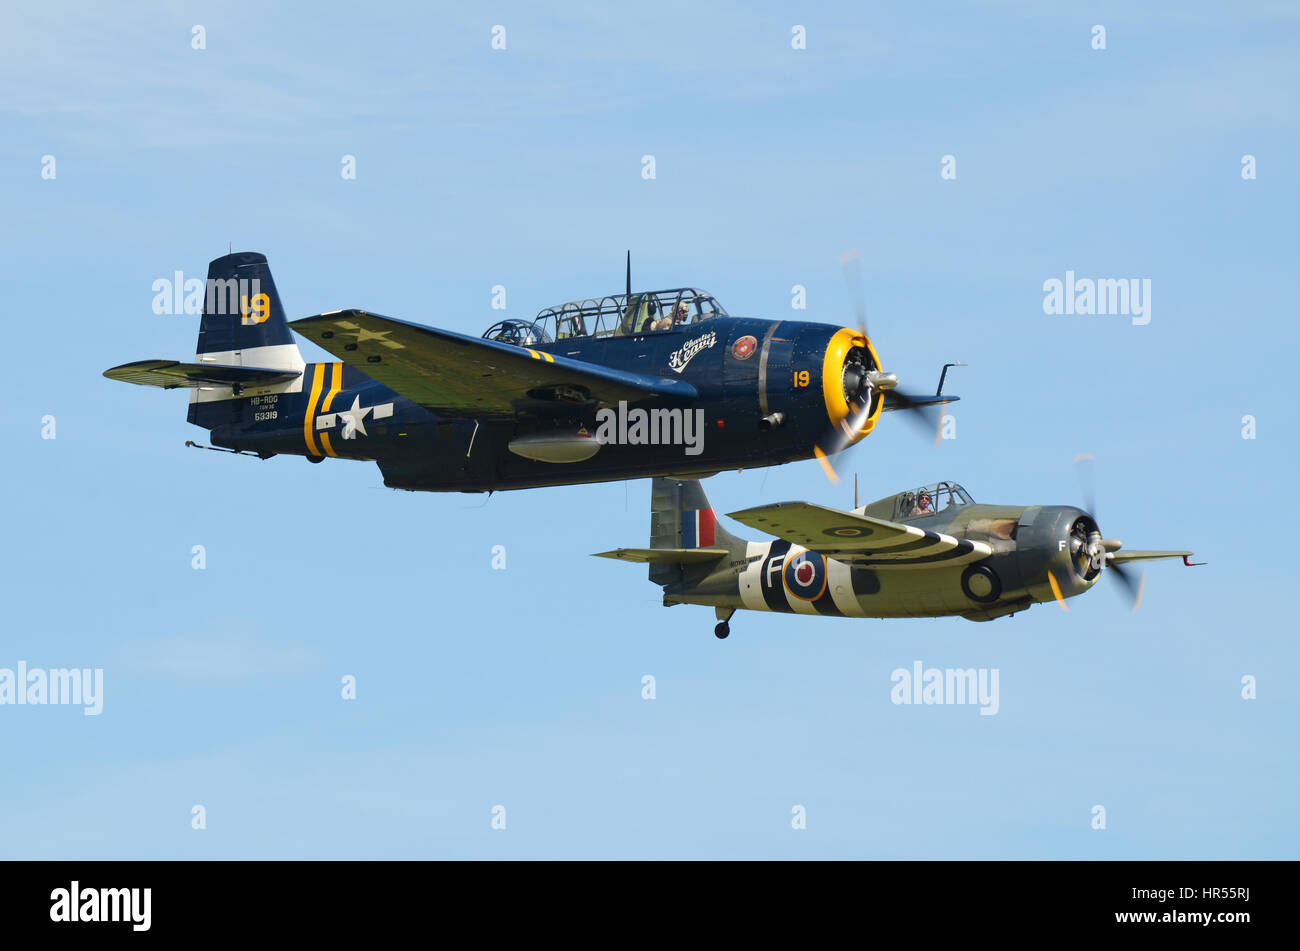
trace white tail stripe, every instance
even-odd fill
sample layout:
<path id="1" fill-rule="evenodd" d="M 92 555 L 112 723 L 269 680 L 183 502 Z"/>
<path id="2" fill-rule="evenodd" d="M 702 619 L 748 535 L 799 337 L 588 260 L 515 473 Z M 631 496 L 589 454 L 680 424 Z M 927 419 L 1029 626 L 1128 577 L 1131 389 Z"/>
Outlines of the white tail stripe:
<path id="1" fill-rule="evenodd" d="M 306 365 L 297 344 L 286 344 L 246 348 L 241 350 L 201 353 L 196 355 L 196 359 L 202 362 L 222 365 L 303 371 Z"/>

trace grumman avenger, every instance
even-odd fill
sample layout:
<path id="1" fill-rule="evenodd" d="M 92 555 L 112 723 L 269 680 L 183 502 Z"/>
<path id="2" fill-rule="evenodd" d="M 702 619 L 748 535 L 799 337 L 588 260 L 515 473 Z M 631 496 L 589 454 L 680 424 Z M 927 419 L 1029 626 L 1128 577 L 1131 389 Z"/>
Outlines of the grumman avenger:
<path id="1" fill-rule="evenodd" d="M 1191 567 L 1190 551 L 1125 550 L 1119 540 L 1104 538 L 1092 514 L 1074 506 L 1015 506 L 977 504 L 961 485 L 947 481 L 898 493 L 846 512 L 806 502 L 784 502 L 730 513 L 729 518 L 777 537 L 778 541 L 747 541 L 732 535 L 720 525 L 699 481 L 653 480 L 650 548 L 606 551 L 597 556 L 649 564 L 649 581 L 663 587 L 663 605 L 695 604 L 715 607 L 717 638 L 728 637 L 730 617 L 739 609 L 843 617 L 880 618 L 958 616 L 979 622 L 1014 614 L 1040 602 L 1057 601 L 1066 610 L 1065 600 L 1089 590 L 1103 574 L 1114 575 L 1134 598 L 1134 611 L 1140 602 L 1144 577 L 1135 581 L 1126 565 L 1155 559 L 1180 558 Z"/>
<path id="2" fill-rule="evenodd" d="M 191 390 L 188 421 L 209 431 L 213 448 L 265 458 L 280 455 L 376 461 L 388 487 L 434 491 L 487 491 L 665 475 L 689 477 L 818 457 L 832 478 L 829 458 L 871 433 L 882 411 L 905 410 L 918 417 L 957 397 L 942 394 L 943 375 L 935 395 L 909 395 L 885 372 L 865 330 L 865 307 L 859 307 L 858 329 L 808 322 L 731 317 L 710 294 L 691 288 L 632 293 L 629 260 L 626 292 L 545 309 L 534 318 L 501 320 L 479 338 L 350 309 L 288 322 L 264 254 L 243 251 L 210 263 L 195 361 L 146 360 L 111 368 L 103 375 L 123 382 Z M 291 330 L 320 345 L 340 362 L 305 363 Z"/>

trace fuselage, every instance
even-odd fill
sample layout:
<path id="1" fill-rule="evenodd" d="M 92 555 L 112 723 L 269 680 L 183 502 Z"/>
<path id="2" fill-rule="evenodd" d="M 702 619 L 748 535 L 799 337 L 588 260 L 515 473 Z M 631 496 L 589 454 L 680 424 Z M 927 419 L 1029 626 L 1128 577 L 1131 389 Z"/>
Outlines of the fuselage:
<path id="1" fill-rule="evenodd" d="M 479 491 L 591 482 L 660 475 L 701 476 L 722 470 L 759 467 L 812 457 L 814 445 L 843 410 L 841 371 L 854 332 L 832 325 L 726 316 L 670 330 L 620 336 L 563 339 L 532 347 L 542 352 L 642 374 L 675 377 L 692 383 L 699 396 L 685 405 L 652 401 L 626 410 L 680 409 L 701 426 L 693 445 L 636 440 L 605 442 L 587 460 L 552 462 L 523 457 L 510 448 L 520 438 L 540 433 L 595 435 L 598 424 L 591 407 L 526 407 L 513 417 L 501 419 L 440 416 L 403 397 L 342 362 L 307 364 L 301 377 L 289 384 L 246 392 L 243 399 L 216 398 L 196 390 L 189 420 L 211 430 L 215 445 L 260 453 L 376 461 L 389 487 L 438 491 Z M 874 426 L 878 406 L 860 435 Z"/>
<path id="2" fill-rule="evenodd" d="M 957 513 L 909 520 L 911 526 L 956 537 L 981 541 L 993 549 L 993 555 L 976 563 L 951 566 L 918 564 L 910 567 L 866 567 L 835 559 L 784 540 L 745 543 L 743 552 L 736 548 L 728 558 L 686 572 L 683 581 L 664 587 L 664 603 L 689 603 L 723 608 L 848 617 L 881 618 L 960 616 L 973 620 L 987 620 L 1024 610 L 1033 604 L 1055 599 L 1047 574 L 1051 573 L 1065 598 L 1087 591 L 1097 579 L 1081 574 L 1069 557 L 1068 542 L 1071 525 L 1088 514 L 1069 506 L 1006 506 L 975 504 L 957 507 Z"/>

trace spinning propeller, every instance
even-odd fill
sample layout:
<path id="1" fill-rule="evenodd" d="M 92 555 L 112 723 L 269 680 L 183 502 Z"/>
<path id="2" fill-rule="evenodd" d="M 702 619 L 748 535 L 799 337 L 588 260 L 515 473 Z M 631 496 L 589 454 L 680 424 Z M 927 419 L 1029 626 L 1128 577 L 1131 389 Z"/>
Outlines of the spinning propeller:
<path id="1" fill-rule="evenodd" d="M 885 400 L 887 394 L 890 410 L 898 411 L 927 433 L 934 432 L 937 440 L 942 414 L 933 398 L 918 398 L 898 389 L 898 379 L 895 374 L 882 372 L 876 365 L 871 351 L 865 346 L 854 346 L 847 355 L 842 369 L 842 387 L 849 409 L 847 415 L 830 427 L 814 446 L 814 454 L 831 482 L 840 482 L 831 460 L 861 438 L 861 431 L 871 417 L 876 395 Z M 859 254 L 855 248 L 841 255 L 840 261 L 853 309 L 857 328 L 863 340 L 869 341 L 866 301 Z"/>
<path id="2" fill-rule="evenodd" d="M 1096 458 L 1088 452 L 1074 456 L 1087 514 L 1077 519 L 1071 527 L 1068 539 L 1068 550 L 1073 570 L 1085 581 L 1094 581 L 1103 571 L 1115 577 L 1132 603 L 1132 612 L 1136 612 L 1141 604 L 1145 581 L 1145 571 L 1134 576 L 1134 569 L 1126 566 L 1125 562 L 1182 556 L 1185 565 L 1194 566 L 1201 564 L 1190 561 L 1191 552 L 1175 551 L 1122 551 L 1122 541 L 1104 538 L 1098 526 L 1095 498 L 1093 464 Z M 1058 580 L 1049 569 L 1048 582 L 1055 598 L 1064 611 L 1068 611 Z"/>

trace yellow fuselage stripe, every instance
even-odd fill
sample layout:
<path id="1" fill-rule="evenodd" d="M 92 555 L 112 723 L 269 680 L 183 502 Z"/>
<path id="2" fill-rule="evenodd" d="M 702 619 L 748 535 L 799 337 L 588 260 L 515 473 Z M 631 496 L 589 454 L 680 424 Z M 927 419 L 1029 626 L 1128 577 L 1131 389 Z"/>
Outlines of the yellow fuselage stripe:
<path id="1" fill-rule="evenodd" d="M 342 363 L 333 363 L 332 368 L 332 374 L 330 388 L 321 406 L 321 412 L 325 413 L 330 410 L 334 397 L 340 392 L 342 383 Z M 328 432 L 322 432 L 320 437 L 321 443 L 326 455 L 337 458 L 337 453 L 333 450 Z"/>
<path id="2" fill-rule="evenodd" d="M 314 437 L 313 429 L 315 420 L 315 407 L 321 392 L 324 373 L 324 368 L 322 364 L 316 364 L 315 366 L 309 400 L 304 419 L 304 438 L 309 454 L 319 456 L 321 454 L 317 447 Z"/>

